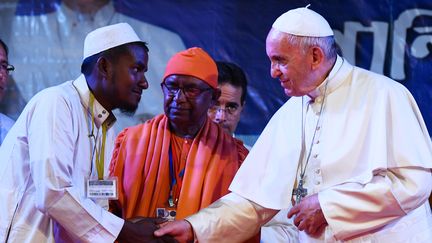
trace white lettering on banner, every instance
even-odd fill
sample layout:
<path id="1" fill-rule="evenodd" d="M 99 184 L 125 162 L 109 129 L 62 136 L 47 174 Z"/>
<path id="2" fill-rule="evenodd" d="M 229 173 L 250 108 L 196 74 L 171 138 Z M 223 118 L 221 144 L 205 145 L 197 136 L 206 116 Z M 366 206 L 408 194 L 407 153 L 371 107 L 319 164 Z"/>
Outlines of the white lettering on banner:
<path id="1" fill-rule="evenodd" d="M 390 77 L 397 80 L 404 80 L 406 76 L 404 68 L 405 60 L 405 52 L 410 49 L 410 55 L 417 58 L 423 58 L 429 55 L 430 52 L 427 46 L 430 42 L 432 45 L 432 26 L 426 26 L 416 27 L 412 26 L 416 18 L 422 16 L 428 16 L 432 17 L 432 10 L 420 9 L 411 9 L 403 11 L 394 22 L 394 26 L 393 35 L 390 37 L 392 41 L 392 46 L 390 58 Z M 336 42 L 340 45 L 344 56 L 350 62 L 355 64 L 355 56 L 357 40 L 357 34 L 363 32 L 369 32 L 373 34 L 373 49 L 370 70 L 378 73 L 383 74 L 389 33 L 389 23 L 378 21 L 372 21 L 370 26 L 365 26 L 358 22 L 348 21 L 344 23 L 344 33 L 334 29 Z M 411 27 L 415 33 L 419 34 L 412 42 L 410 48 L 407 48 L 408 43 L 406 42 L 407 32 Z"/>
<path id="2" fill-rule="evenodd" d="M 357 40 L 357 33 L 362 32 L 372 32 L 374 37 L 373 50 L 371 63 L 370 70 L 379 73 L 383 73 L 384 67 L 385 52 L 387 44 L 388 28 L 388 24 L 383 22 L 372 22 L 370 27 L 364 27 L 361 23 L 348 21 L 344 23 L 344 31 L 345 35 L 338 31 L 335 31 L 335 37 L 343 52 L 344 57 L 351 62 L 354 63 Z"/>

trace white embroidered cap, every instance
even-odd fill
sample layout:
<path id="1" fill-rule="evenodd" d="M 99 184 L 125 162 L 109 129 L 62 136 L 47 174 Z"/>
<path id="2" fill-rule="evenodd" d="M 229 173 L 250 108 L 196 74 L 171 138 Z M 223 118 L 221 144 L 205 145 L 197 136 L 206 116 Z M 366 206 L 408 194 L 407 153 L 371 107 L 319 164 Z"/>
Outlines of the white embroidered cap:
<path id="1" fill-rule="evenodd" d="M 117 23 L 119 24 L 110 25 L 106 26 L 96 29 L 89 33 L 87 35 L 84 42 L 83 60 L 86 58 L 96 54 L 114 47 L 133 42 L 142 42 L 130 25 L 126 23 Z"/>
<path id="2" fill-rule="evenodd" d="M 334 35 L 333 31 L 327 21 L 319 14 L 312 10 L 308 9 L 309 5 L 308 6 L 300 8 L 293 9 L 286 12 L 276 19 L 272 26 L 275 29 L 282 32 L 298 36 L 315 37 L 325 37 Z"/>

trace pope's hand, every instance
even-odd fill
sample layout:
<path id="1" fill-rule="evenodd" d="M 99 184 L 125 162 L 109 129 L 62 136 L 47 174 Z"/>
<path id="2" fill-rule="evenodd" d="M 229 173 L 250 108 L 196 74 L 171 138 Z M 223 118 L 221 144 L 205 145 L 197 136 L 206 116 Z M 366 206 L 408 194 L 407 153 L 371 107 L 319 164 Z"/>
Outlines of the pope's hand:
<path id="1" fill-rule="evenodd" d="M 131 219 L 125 220 L 123 227 L 120 232 L 116 240 L 121 243 L 127 243 L 131 242 L 136 243 L 142 242 L 148 243 L 177 242 L 173 238 L 168 235 L 161 238 L 154 237 L 154 231 L 160 227 L 159 225 L 165 222 L 166 220 L 158 218 L 137 217 Z"/>
<path id="2" fill-rule="evenodd" d="M 300 231 L 305 231 L 309 235 L 313 237 L 319 237 L 323 232 L 325 228 L 328 224 L 323 214 L 318 198 L 318 194 L 314 194 L 309 196 L 302 199 L 300 203 L 294 206 L 288 213 L 288 219 L 295 215 L 294 219 L 294 223 Z"/>
<path id="3" fill-rule="evenodd" d="M 162 226 L 162 227 L 154 232 L 155 237 L 161 237 L 165 235 L 169 235 L 176 239 L 178 242 L 183 243 L 192 242 L 194 238 L 193 230 L 191 225 L 188 221 L 184 220 L 178 220 L 166 223 L 159 225 Z"/>

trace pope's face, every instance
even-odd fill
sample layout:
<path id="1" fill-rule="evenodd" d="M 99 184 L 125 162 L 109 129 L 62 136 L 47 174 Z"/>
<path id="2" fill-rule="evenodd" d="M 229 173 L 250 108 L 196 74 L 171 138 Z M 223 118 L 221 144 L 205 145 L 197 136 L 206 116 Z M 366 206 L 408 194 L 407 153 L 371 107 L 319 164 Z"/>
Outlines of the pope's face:
<path id="1" fill-rule="evenodd" d="M 271 68 L 270 72 L 272 77 L 279 79 L 281 85 L 284 89 L 286 95 L 291 96 L 302 96 L 307 94 L 317 87 L 317 81 L 311 67 L 312 57 L 310 51 L 290 43 L 287 39 L 287 35 L 276 30 L 272 29 L 268 35 L 266 41 L 266 51 L 271 63 Z"/>

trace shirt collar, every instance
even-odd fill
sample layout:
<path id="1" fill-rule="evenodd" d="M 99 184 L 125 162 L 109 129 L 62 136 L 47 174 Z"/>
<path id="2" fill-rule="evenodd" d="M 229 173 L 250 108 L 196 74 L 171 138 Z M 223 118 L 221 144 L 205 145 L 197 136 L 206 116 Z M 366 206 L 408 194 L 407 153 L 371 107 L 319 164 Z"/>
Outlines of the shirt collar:
<path id="1" fill-rule="evenodd" d="M 90 117 L 91 111 L 89 106 L 90 102 L 90 95 L 91 93 L 84 75 L 82 73 L 77 79 L 72 82 L 77 91 L 80 97 L 81 102 L 87 112 Z M 101 105 L 95 98 L 93 105 L 93 109 L 95 125 L 99 128 L 102 123 L 106 121 L 109 128 L 114 124 L 116 120 L 115 116 Z"/>
<path id="2" fill-rule="evenodd" d="M 307 95 L 309 99 L 307 100 L 313 100 L 309 97 L 316 97 L 313 102 L 320 103 L 321 103 L 325 92 L 328 94 L 332 92 L 336 89 L 343 83 L 345 76 L 346 75 L 339 75 L 341 70 L 344 65 L 345 61 L 342 57 L 338 56 L 337 55 L 336 61 L 334 65 L 326 79 L 314 90 Z"/>

